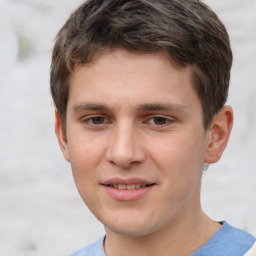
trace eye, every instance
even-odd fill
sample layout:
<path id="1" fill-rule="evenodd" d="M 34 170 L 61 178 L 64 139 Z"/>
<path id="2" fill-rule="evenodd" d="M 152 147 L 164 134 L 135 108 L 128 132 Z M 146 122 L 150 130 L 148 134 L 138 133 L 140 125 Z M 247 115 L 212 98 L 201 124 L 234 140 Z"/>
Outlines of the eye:
<path id="1" fill-rule="evenodd" d="M 81 118 L 81 123 L 85 129 L 94 130 L 103 130 L 110 126 L 112 123 L 112 121 L 110 117 L 109 116 L 101 115 L 89 115 L 87 116 L 83 116 L 85 117 Z"/>
<path id="2" fill-rule="evenodd" d="M 98 126 L 102 125 L 107 124 L 109 123 L 109 119 L 103 116 L 87 116 L 81 119 L 82 123 L 83 123 L 90 126 Z"/>
<path id="3" fill-rule="evenodd" d="M 152 117 L 149 121 L 149 123 L 155 125 L 159 126 L 167 124 L 169 122 L 170 122 L 172 121 L 167 119 L 167 118 L 160 116 L 155 116 L 157 117 Z"/>
<path id="4" fill-rule="evenodd" d="M 106 120 L 104 117 L 100 116 L 95 116 L 97 117 L 91 117 L 89 120 L 91 123 L 97 125 L 104 124 Z"/>

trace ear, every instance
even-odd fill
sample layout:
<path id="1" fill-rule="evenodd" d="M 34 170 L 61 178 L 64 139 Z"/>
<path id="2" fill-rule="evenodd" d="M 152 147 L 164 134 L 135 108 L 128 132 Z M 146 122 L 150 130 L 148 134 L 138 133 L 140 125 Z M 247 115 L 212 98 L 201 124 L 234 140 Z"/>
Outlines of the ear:
<path id="1" fill-rule="evenodd" d="M 55 132 L 60 148 L 61 149 L 66 160 L 70 162 L 68 147 L 67 139 L 66 134 L 63 129 L 62 126 L 60 119 L 60 117 L 57 111 L 55 109 Z"/>
<path id="2" fill-rule="evenodd" d="M 224 106 L 214 117 L 207 132 L 207 141 L 205 157 L 204 162 L 207 163 L 214 163 L 218 161 L 221 157 L 221 156 L 225 149 L 230 135 L 233 124 L 233 111 L 231 107 L 229 106 Z"/>

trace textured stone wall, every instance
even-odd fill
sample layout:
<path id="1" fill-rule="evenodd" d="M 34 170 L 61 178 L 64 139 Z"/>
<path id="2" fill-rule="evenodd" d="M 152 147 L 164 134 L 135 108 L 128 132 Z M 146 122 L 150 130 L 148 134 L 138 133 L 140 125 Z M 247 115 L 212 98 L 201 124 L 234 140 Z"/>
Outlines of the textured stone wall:
<path id="1" fill-rule="evenodd" d="M 55 34 L 71 12 L 82 1 L 74 0 L 0 0 L 0 189 L 0 256 L 26 256 L 65 255 L 93 241 L 105 231 L 83 204 L 77 192 L 72 179 L 70 168 L 61 155 L 54 133 L 54 111 L 49 92 L 49 76 L 50 54 Z M 234 55 L 230 95 L 228 103 L 233 106 L 235 113 L 235 123 L 229 145 L 221 161 L 210 167 L 204 177 L 202 202 L 204 208 L 210 216 L 217 220 L 227 220 L 232 224 L 245 229 L 256 235 L 256 95 L 256 0 L 242 0 L 205 1 L 215 10 L 226 25 L 230 34 Z"/>

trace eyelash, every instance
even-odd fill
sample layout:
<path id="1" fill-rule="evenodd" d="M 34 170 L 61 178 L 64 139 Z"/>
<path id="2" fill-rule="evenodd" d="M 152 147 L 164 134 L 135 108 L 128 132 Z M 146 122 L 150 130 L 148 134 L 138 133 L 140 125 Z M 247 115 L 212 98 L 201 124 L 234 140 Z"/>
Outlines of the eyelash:
<path id="1" fill-rule="evenodd" d="M 174 121 L 175 120 L 162 116 L 155 116 L 151 117 L 148 121 L 148 123 L 149 123 L 156 126 L 164 126 L 168 124 L 169 123 L 173 123 Z M 162 121 L 164 121 L 164 123 L 162 124 L 156 124 L 156 120 L 159 119 Z M 151 120 L 154 120 L 154 123 L 150 123 Z"/>
<path id="2" fill-rule="evenodd" d="M 152 116 L 143 123 L 148 124 L 160 127 L 162 126 L 166 126 L 167 125 L 174 122 L 174 120 L 173 118 L 169 118 L 160 115 L 156 116 Z M 99 126 L 104 125 L 112 122 L 110 121 L 112 120 L 104 116 L 99 115 L 95 116 L 92 116 L 88 117 L 82 121 L 84 122 L 82 123 L 86 123 L 92 126 Z M 157 119 L 159 120 L 157 121 L 161 121 L 164 123 L 160 124 L 156 124 Z M 95 123 L 95 121 L 97 122 L 96 118 L 97 119 L 99 119 L 103 122 L 97 123 Z"/>
<path id="3" fill-rule="evenodd" d="M 85 123 L 89 123 L 87 124 L 94 126 L 104 125 L 108 119 L 109 118 L 107 118 L 103 116 L 97 115 L 99 116 L 95 116 L 87 117 L 87 118 L 82 120 L 84 124 Z M 98 124 L 94 123 L 93 120 L 94 119 L 103 119 L 103 122 Z"/>

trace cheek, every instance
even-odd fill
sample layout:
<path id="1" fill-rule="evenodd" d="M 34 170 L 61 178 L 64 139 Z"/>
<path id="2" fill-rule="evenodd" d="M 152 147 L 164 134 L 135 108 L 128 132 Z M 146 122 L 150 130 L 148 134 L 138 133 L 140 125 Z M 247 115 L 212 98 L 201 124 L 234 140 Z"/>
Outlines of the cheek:
<path id="1" fill-rule="evenodd" d="M 86 193 L 87 195 L 89 191 L 93 191 L 97 183 L 96 170 L 102 159 L 102 153 L 100 145 L 95 140 L 93 144 L 89 139 L 85 139 L 81 136 L 73 136 L 69 141 L 69 149 L 68 147 L 69 153 L 71 166 L 73 175 L 77 188 L 79 192 L 84 199 Z"/>
<path id="2" fill-rule="evenodd" d="M 69 138 L 68 148 L 69 150 L 70 160 L 73 165 L 78 167 L 81 166 L 85 166 L 84 167 L 92 165 L 92 166 L 98 163 L 102 157 L 104 150 L 104 142 L 100 136 L 98 136 L 87 134 L 79 130 L 77 131 L 72 131 L 72 137 Z"/>
<path id="3" fill-rule="evenodd" d="M 167 177 L 175 182 L 181 182 L 181 184 L 185 184 L 190 182 L 194 177 L 197 178 L 198 174 L 200 174 L 203 166 L 204 154 L 204 142 L 203 138 L 199 136 L 197 137 L 185 136 L 184 134 L 181 136 L 177 136 L 166 139 L 151 145 L 151 150 L 150 155 L 154 162 L 162 172 L 163 178 Z"/>
<path id="4" fill-rule="evenodd" d="M 173 138 L 165 139 L 161 141 L 158 140 L 154 145 L 152 144 L 150 148 L 152 158 L 153 158 L 160 163 L 159 164 L 163 164 L 169 165 L 170 163 L 174 164 L 181 165 L 189 164 L 190 161 L 196 158 L 201 154 L 198 150 L 197 142 L 195 141 L 191 141 L 191 139 L 186 140 L 186 138 L 185 137 L 179 138 L 175 137 L 177 138 Z"/>
<path id="5" fill-rule="evenodd" d="M 70 162 L 74 180 L 78 191 L 85 204 L 90 208 L 93 206 L 97 197 L 96 195 L 98 183 L 97 182 L 97 178 L 95 169 L 96 169 L 98 163 L 98 159 L 93 151 L 87 146 L 83 144 L 77 145 L 76 143 L 76 147 L 70 147 L 70 156 L 71 161 Z"/>
<path id="6" fill-rule="evenodd" d="M 173 211 L 177 212 L 193 198 L 197 198 L 199 196 L 198 192 L 201 185 L 201 179 L 203 163 L 203 151 L 196 145 L 196 141 L 191 141 L 189 142 L 184 138 L 176 141 L 174 140 L 168 145 L 159 145 L 156 151 L 158 156 L 157 160 L 158 167 L 161 173 L 162 189 L 162 194 L 165 195 L 164 204 L 165 210 L 169 212 Z"/>

